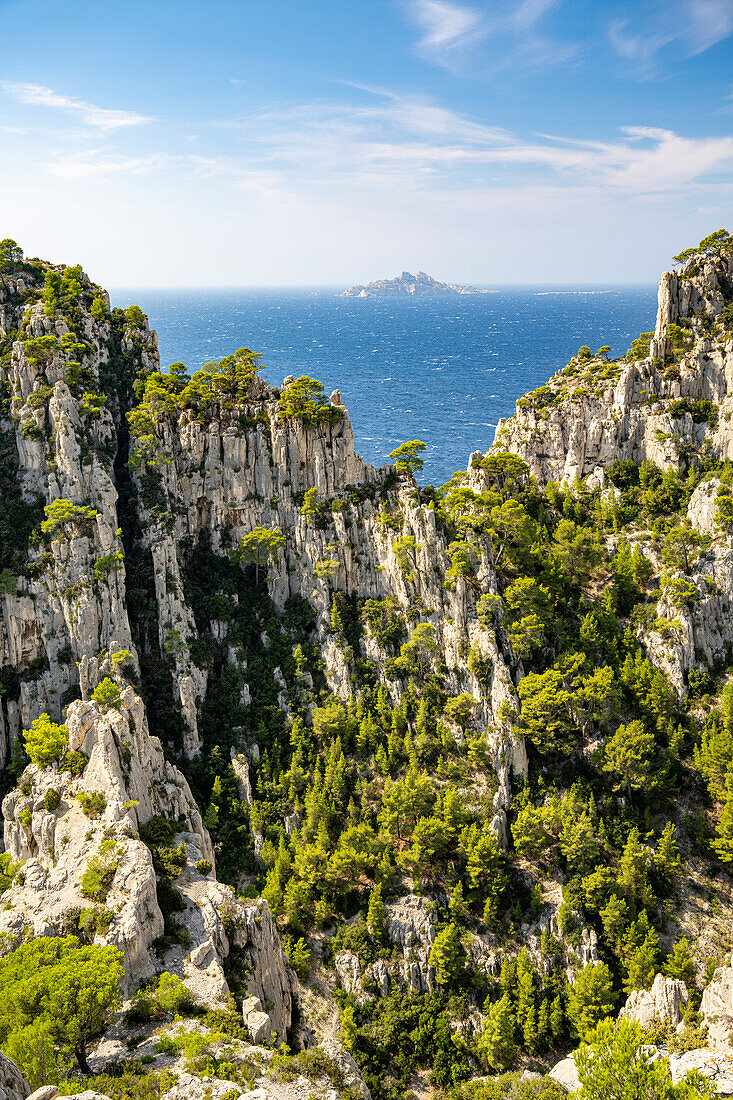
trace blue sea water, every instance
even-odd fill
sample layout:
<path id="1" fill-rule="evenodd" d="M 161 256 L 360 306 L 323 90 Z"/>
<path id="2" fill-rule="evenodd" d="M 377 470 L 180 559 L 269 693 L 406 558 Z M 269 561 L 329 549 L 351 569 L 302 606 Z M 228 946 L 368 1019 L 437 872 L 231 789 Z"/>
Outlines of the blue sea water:
<path id="1" fill-rule="evenodd" d="M 421 439 L 427 444 L 422 482 L 441 485 L 458 469 L 465 469 L 470 452 L 490 446 L 498 418 L 513 414 L 516 399 L 546 380 L 583 345 L 611 345 L 613 355 L 621 355 L 640 332 L 653 329 L 656 310 L 656 287 L 556 288 L 523 286 L 478 296 L 443 296 L 419 300 L 342 298 L 338 289 L 162 289 L 119 288 L 112 293 L 113 305 L 139 304 L 158 333 L 162 364 L 183 361 L 191 370 L 244 346 L 263 353 L 264 375 L 275 385 L 287 375 L 307 374 L 321 380 L 327 393 L 339 388 L 354 425 L 357 452 L 378 466 L 392 449 L 404 440 Z"/>

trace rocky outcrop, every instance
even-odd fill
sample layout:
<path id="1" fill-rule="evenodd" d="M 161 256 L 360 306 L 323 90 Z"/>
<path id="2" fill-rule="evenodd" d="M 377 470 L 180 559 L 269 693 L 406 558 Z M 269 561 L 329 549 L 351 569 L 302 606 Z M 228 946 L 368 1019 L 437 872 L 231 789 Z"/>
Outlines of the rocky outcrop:
<path id="1" fill-rule="evenodd" d="M 70 751 L 89 757 L 79 778 L 57 766 L 27 768 L 20 785 L 3 802 L 5 850 L 22 866 L 22 881 L 5 892 L 0 931 L 21 937 L 28 928 L 35 936 L 73 932 L 81 910 L 89 913 L 98 941 L 123 950 L 128 993 L 161 968 L 180 975 L 198 1003 L 222 1007 L 230 995 L 223 965 L 233 945 L 245 954 L 248 990 L 270 1006 L 271 1027 L 283 1038 L 291 1022 L 293 980 L 266 902 L 238 902 L 230 888 L 216 882 L 196 867 L 204 859 L 213 869 L 215 853 L 185 778 L 164 756 L 158 739 L 149 735 L 143 703 L 131 688 L 123 686 L 118 704 L 103 712 L 93 700 L 71 703 L 67 719 Z M 172 843 L 186 853 L 174 885 L 184 903 L 178 918 L 185 931 L 184 944 L 169 947 L 160 961 L 151 950 L 165 925 L 158 902 L 153 857 L 144 839 L 146 826 L 154 819 L 175 823 Z M 82 683 L 89 677 L 89 667 L 82 666 Z"/>
<path id="2" fill-rule="evenodd" d="M 510 805 L 509 775 L 526 773 L 527 761 L 523 743 L 498 716 L 504 702 L 516 706 L 512 680 L 494 633 L 476 620 L 475 607 L 481 592 L 496 590 L 489 542 L 485 538 L 476 583 L 469 584 L 462 575 L 448 588 L 442 580 L 450 563 L 445 535 L 439 530 L 434 510 L 419 502 L 417 488 L 411 478 L 396 479 L 391 468 L 376 470 L 355 454 L 352 427 L 345 406 L 336 402 L 337 417 L 311 423 L 283 415 L 278 392 L 255 378 L 246 401 L 234 409 L 212 405 L 204 415 L 187 410 L 160 417 L 154 427 L 156 458 L 144 459 L 136 475 L 141 499 L 145 501 L 145 477 L 154 476 L 158 486 L 155 506 L 142 511 L 143 538 L 153 554 L 160 644 L 175 662 L 178 700 L 186 731 L 184 750 L 188 756 L 198 752 L 197 714 L 207 689 L 207 678 L 191 655 L 198 631 L 181 582 L 189 554 L 201 544 L 224 556 L 256 528 L 277 529 L 286 540 L 268 566 L 268 591 L 280 610 L 291 597 L 306 600 L 316 613 L 318 638 L 330 690 L 346 701 L 353 692 L 353 659 L 330 629 L 330 608 L 333 590 L 361 599 L 392 600 L 412 625 L 425 620 L 435 628 L 439 659 L 448 667 L 447 690 L 472 692 L 479 704 L 472 722 L 477 730 L 485 728 L 500 781 L 495 832 L 505 842 L 506 824 L 499 812 Z M 389 655 L 367 629 L 361 653 L 377 665 L 383 682 L 394 696 L 401 688 L 387 677 L 385 668 Z M 302 510 L 303 495 L 315 489 L 319 507 L 318 522 Z M 468 666 L 471 651 L 486 671 L 481 684 Z M 211 626 L 218 643 L 226 642 L 228 624 L 219 621 Z M 287 690 L 278 682 L 280 707 L 288 708 Z"/>
<path id="3" fill-rule="evenodd" d="M 731 1036 L 733 1032 L 733 965 L 716 969 L 710 982 L 704 990 L 700 1009 L 704 1021 L 708 1029 L 708 1039 L 713 1047 L 733 1054 L 733 1046 L 731 1046 Z"/>
<path id="4" fill-rule="evenodd" d="M 355 999 L 357 1005 L 363 1005 L 377 996 L 387 997 L 391 986 L 391 973 L 384 960 L 380 959 L 368 965 L 362 970 L 358 956 L 353 952 L 344 950 L 337 953 L 334 959 L 334 966 L 343 989 Z"/>
<path id="5" fill-rule="evenodd" d="M 418 993 L 425 993 L 433 988 L 434 980 L 433 968 L 429 964 L 429 953 L 436 934 L 430 911 L 430 904 L 427 898 L 411 894 L 387 905 L 385 928 L 389 942 L 402 947 L 403 960 L 400 968 L 401 978 L 410 989 Z"/>
<path id="6" fill-rule="evenodd" d="M 684 1010 L 688 1002 L 688 992 L 685 983 L 679 979 L 665 978 L 662 974 L 657 974 L 650 990 L 633 990 L 621 1011 L 620 1016 L 637 1021 L 644 1028 L 655 1022 L 667 1023 L 675 1027 L 682 1021 Z"/>
<path id="7" fill-rule="evenodd" d="M 10 665 L 20 679 L 18 697 L 1 703 L 0 735 L 4 734 L 5 756 L 19 731 L 45 710 L 58 720 L 77 682 L 76 663 L 103 650 L 128 650 L 134 655 L 126 607 L 125 568 L 113 467 L 118 440 L 110 395 L 104 395 L 102 381 L 124 355 L 126 367 L 144 367 L 158 359 L 156 335 L 126 323 L 122 333 L 123 347 L 119 348 L 108 319 L 95 319 L 88 308 L 94 294 L 102 294 L 80 273 L 80 306 L 76 333 L 61 318 L 50 316 L 36 292 L 7 278 L 0 288 L 0 307 L 3 331 L 19 330 L 24 337 L 13 342 L 9 365 L 0 368 L 0 385 L 6 384 L 12 396 L 6 415 L 0 408 L 0 432 L 15 447 L 19 496 L 28 503 L 38 500 L 61 509 L 48 518 L 41 543 L 29 548 L 29 567 L 0 598 L 0 665 Z"/>
<path id="8" fill-rule="evenodd" d="M 715 1050 L 703 1048 L 681 1054 L 669 1056 L 669 1064 L 673 1083 L 678 1084 L 689 1073 L 696 1072 L 712 1085 L 716 1093 L 721 1096 L 733 1096 L 733 1057 Z"/>
<path id="9" fill-rule="evenodd" d="M 27 1100 L 31 1093 L 30 1086 L 23 1075 L 12 1060 L 0 1052 L 0 1100 Z"/>
<path id="10" fill-rule="evenodd" d="M 610 362 L 600 359 L 574 360 L 546 385 L 519 400 L 515 417 L 498 423 L 495 446 L 519 455 L 529 464 L 531 473 L 543 482 L 550 479 L 572 483 L 619 459 L 630 459 L 638 464 L 647 458 L 662 468 L 680 469 L 685 453 L 707 451 L 715 458 L 733 457 L 733 431 L 730 418 L 733 401 L 728 382 L 733 351 L 733 331 L 719 320 L 731 298 L 733 250 L 716 257 L 693 256 L 680 270 L 662 275 L 655 333 L 645 357 L 642 349 L 625 360 Z M 714 402 L 720 413 L 708 421 L 704 408 L 697 412 L 690 404 L 698 400 Z"/>
<path id="11" fill-rule="evenodd" d="M 574 1093 L 578 1091 L 580 1087 L 580 1081 L 573 1053 L 557 1063 L 548 1073 L 548 1077 L 562 1085 L 569 1093 Z"/>

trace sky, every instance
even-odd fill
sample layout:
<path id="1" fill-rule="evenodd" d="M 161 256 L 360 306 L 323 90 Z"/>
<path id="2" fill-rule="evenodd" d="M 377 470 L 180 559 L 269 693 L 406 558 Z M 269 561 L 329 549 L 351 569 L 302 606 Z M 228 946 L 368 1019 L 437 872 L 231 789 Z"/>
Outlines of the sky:
<path id="1" fill-rule="evenodd" d="M 421 269 L 441 279 L 485 285 L 526 284 L 642 283 L 655 281 L 675 253 L 720 226 L 733 227 L 733 0 L 204 0 L 63 0 L 0 0 L 0 237 L 11 236 L 31 255 L 84 266 L 96 281 L 109 286 L 248 286 L 347 285 Z"/>

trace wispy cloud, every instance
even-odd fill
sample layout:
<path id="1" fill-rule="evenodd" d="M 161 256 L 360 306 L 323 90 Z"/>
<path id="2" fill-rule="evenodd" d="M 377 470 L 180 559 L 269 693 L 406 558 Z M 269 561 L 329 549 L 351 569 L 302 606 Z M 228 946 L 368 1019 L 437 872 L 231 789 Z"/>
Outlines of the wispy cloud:
<path id="1" fill-rule="evenodd" d="M 474 9 L 445 0 L 411 0 L 408 8 L 410 16 L 419 28 L 420 36 L 416 45 L 418 52 L 441 64 L 450 64 L 458 51 L 463 51 L 485 36 L 487 29 L 482 15 Z"/>
<path id="2" fill-rule="evenodd" d="M 681 0 L 673 6 L 666 0 L 657 0 L 656 4 L 639 14 L 639 8 L 635 6 L 628 15 L 613 22 L 609 30 L 610 42 L 619 55 L 646 75 L 656 72 L 659 64 L 659 55 L 669 47 L 676 46 L 684 56 L 693 56 L 705 52 L 733 34 L 733 0 Z"/>
<path id="3" fill-rule="evenodd" d="M 226 124 L 239 133 L 250 169 L 270 172 L 297 188 L 387 190 L 398 186 L 410 192 L 450 193 L 453 189 L 489 191 L 505 186 L 530 187 L 542 182 L 567 188 L 613 189 L 634 196 L 676 193 L 728 178 L 733 174 L 733 137 L 684 137 L 669 130 L 652 127 L 623 128 L 614 141 L 584 141 L 540 133 L 528 137 L 489 127 L 449 109 L 385 92 L 373 102 L 358 105 L 304 104 L 249 115 Z"/>
<path id="4" fill-rule="evenodd" d="M 83 124 L 103 132 L 111 132 L 124 128 L 148 123 L 154 121 L 152 117 L 142 115 L 134 111 L 104 108 L 84 101 L 75 97 L 66 96 L 42 85 L 30 83 L 3 82 L 2 87 L 5 93 L 22 104 L 62 111 L 80 120 Z"/>
<path id="5" fill-rule="evenodd" d="M 575 53 L 575 45 L 547 37 L 541 26 L 543 20 L 560 4 L 561 0 L 496 0 L 490 5 L 484 4 L 479 8 L 456 3 L 451 0 L 403 0 L 408 16 L 420 31 L 415 50 L 423 57 L 452 70 L 464 69 L 482 42 L 492 44 L 491 71 L 500 72 L 509 67 L 523 67 L 562 63 Z"/>

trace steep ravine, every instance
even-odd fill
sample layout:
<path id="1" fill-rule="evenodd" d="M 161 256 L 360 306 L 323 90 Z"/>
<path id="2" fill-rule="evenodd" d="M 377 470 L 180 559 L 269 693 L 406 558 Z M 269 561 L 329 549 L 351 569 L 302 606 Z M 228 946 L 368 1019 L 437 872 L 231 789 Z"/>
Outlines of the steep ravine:
<path id="1" fill-rule="evenodd" d="M 723 963 L 733 944 L 733 794 L 725 787 L 733 759 L 733 700 L 727 688 L 733 643 L 732 507 L 733 247 L 719 239 L 661 278 L 657 326 L 618 361 L 586 348 L 499 427 L 495 444 L 439 492 L 418 487 L 419 449 L 378 470 L 358 458 L 346 406 L 306 376 L 271 387 L 257 373 L 257 357 L 246 348 L 190 376 L 180 364 L 161 372 L 157 339 L 138 307 L 110 311 L 109 298 L 81 270 L 14 258 L 0 273 L 0 606 L 0 748 L 5 788 L 0 943 L 7 954 L 40 937 L 76 936 L 82 945 L 121 949 L 126 1014 L 112 1013 L 88 1063 L 96 1075 L 115 1069 L 132 1098 L 138 1073 L 154 1097 L 300 1098 L 442 1094 L 472 1100 L 471 1080 L 508 1068 L 543 1073 L 585 1037 L 584 988 L 599 981 L 600 1017 L 618 1009 L 661 1030 L 646 1039 L 670 1054 L 675 1077 L 715 1053 L 719 1089 L 727 1073 L 733 982 Z M 56 1037 L 49 1081 L 76 1072 Z M 573 1065 L 554 1075 L 572 1085 Z"/>

